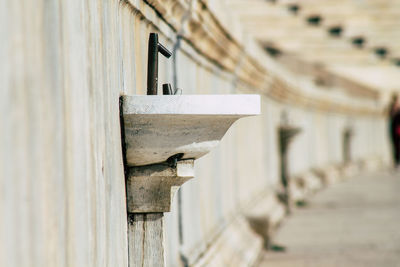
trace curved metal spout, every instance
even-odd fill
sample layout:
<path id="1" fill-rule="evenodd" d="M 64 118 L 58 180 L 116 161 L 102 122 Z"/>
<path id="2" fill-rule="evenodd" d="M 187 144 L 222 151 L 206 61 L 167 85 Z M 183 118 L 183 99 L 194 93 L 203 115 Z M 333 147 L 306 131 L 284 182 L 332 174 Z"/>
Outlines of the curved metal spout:
<path id="1" fill-rule="evenodd" d="M 163 55 L 168 58 L 171 57 L 172 53 L 166 48 L 161 44 L 158 41 L 158 34 L 156 33 L 150 33 L 148 45 L 148 61 L 147 84 L 147 95 L 157 95 L 158 83 L 158 52 L 159 52 Z"/>

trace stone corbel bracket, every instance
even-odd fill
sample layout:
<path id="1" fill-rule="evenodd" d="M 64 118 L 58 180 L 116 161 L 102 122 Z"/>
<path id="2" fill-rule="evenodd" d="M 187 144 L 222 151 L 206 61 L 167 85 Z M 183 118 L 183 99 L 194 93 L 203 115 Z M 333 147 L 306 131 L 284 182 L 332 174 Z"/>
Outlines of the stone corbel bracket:
<path id="1" fill-rule="evenodd" d="M 183 183 L 194 177 L 194 159 L 189 159 L 178 161 L 176 167 L 171 167 L 166 164 L 155 164 L 147 166 L 132 167 L 128 169 L 127 184 L 127 204 L 129 213 L 142 213 L 165 212 L 170 212 L 172 200 L 175 193 Z"/>

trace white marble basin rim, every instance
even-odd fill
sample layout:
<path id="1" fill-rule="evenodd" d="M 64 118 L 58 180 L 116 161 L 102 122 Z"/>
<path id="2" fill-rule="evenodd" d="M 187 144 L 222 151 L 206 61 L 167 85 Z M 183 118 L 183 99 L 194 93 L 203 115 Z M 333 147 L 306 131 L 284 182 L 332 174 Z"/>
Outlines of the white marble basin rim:
<path id="1" fill-rule="evenodd" d="M 251 94 L 244 94 L 240 95 L 159 95 L 146 95 L 124 96 L 123 114 L 165 114 L 183 115 L 187 114 L 208 115 L 233 115 L 250 116 L 260 114 L 260 96 Z"/>
<path id="2" fill-rule="evenodd" d="M 136 96 L 123 96 L 123 115 L 125 132 L 126 154 L 128 166 L 141 166 L 165 162 L 169 157 L 183 152 L 183 159 L 196 159 L 204 155 L 217 145 L 231 125 L 237 120 L 243 117 L 256 115 L 260 114 L 260 95 L 136 95 Z"/>

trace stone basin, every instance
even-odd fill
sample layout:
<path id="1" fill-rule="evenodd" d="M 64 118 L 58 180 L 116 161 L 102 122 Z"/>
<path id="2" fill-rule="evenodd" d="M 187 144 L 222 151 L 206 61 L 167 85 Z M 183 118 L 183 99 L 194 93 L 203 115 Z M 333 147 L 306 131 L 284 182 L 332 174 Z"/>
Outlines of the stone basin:
<path id="1" fill-rule="evenodd" d="M 123 96 L 123 117 L 125 133 L 126 155 L 128 166 L 141 166 L 166 162 L 171 157 L 178 154 L 180 159 L 196 159 L 206 154 L 218 144 L 229 128 L 235 121 L 241 118 L 260 114 L 260 95 L 135 95 L 133 96 Z"/>

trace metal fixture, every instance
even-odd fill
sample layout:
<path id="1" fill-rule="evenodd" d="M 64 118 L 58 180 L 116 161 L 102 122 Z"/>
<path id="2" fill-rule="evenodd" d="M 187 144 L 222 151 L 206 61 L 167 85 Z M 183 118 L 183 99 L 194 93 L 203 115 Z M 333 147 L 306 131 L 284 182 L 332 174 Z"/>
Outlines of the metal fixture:
<path id="1" fill-rule="evenodd" d="M 318 15 L 312 15 L 314 16 L 310 16 L 307 18 L 307 22 L 311 25 L 315 26 L 319 26 L 320 25 L 322 21 L 322 17 Z"/>
<path id="2" fill-rule="evenodd" d="M 158 54 L 159 52 L 163 55 L 168 58 L 171 57 L 172 53 L 166 48 L 161 44 L 158 41 L 158 34 L 156 33 L 150 33 L 150 35 L 148 45 L 148 62 L 147 85 L 147 95 L 157 95 L 158 85 Z"/>
<path id="3" fill-rule="evenodd" d="M 292 4 L 288 6 L 288 10 L 294 14 L 295 15 L 297 15 L 300 9 L 299 5 L 295 4 Z"/>
<path id="4" fill-rule="evenodd" d="M 167 161 L 166 161 L 169 167 L 176 168 L 177 164 L 177 162 L 183 158 L 184 154 L 185 153 L 180 153 L 176 154 L 168 158 Z"/>
<path id="5" fill-rule="evenodd" d="M 277 57 L 281 55 L 282 53 L 282 51 L 276 47 L 272 45 L 265 45 L 264 48 L 267 53 L 271 56 L 273 57 Z"/>
<path id="6" fill-rule="evenodd" d="M 163 95 L 172 95 L 173 93 L 172 89 L 171 84 L 167 83 L 168 84 L 163 84 Z"/>
<path id="7" fill-rule="evenodd" d="M 342 35 L 341 34 L 343 30 L 341 26 L 332 26 L 334 27 L 330 27 L 328 30 L 329 34 L 334 37 L 338 37 Z"/>
<path id="8" fill-rule="evenodd" d="M 364 45 L 366 41 L 365 40 L 363 37 L 359 36 L 360 37 L 354 37 L 352 40 L 352 44 L 357 47 L 359 48 L 363 48 Z"/>
<path id="9" fill-rule="evenodd" d="M 400 58 L 396 58 L 392 60 L 395 65 L 396 66 L 400 67 Z"/>
<path id="10" fill-rule="evenodd" d="M 377 56 L 382 59 L 386 57 L 388 53 L 388 52 L 387 48 L 383 47 L 376 47 L 374 51 Z"/>

